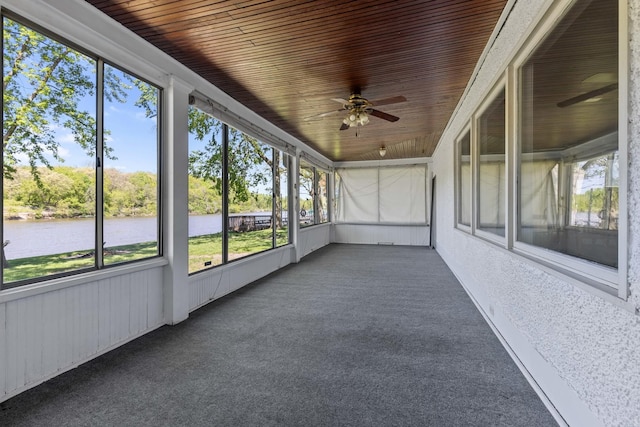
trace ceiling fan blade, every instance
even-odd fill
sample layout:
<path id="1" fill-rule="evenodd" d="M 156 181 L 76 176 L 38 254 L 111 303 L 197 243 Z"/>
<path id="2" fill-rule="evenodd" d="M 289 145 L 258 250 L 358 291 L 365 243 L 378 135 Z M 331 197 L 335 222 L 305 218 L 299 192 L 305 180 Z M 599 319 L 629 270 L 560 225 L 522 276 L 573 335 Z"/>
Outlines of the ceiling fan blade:
<path id="1" fill-rule="evenodd" d="M 618 83 L 614 83 L 579 95 L 565 100 L 558 103 L 557 104 L 558 107 L 562 108 L 570 106 L 604 94 L 614 90 L 618 89 Z"/>
<path id="2" fill-rule="evenodd" d="M 399 120 L 399 117 L 394 116 L 390 114 L 378 110 L 372 109 L 368 112 L 368 113 L 373 116 L 392 122 L 395 122 Z"/>
<path id="3" fill-rule="evenodd" d="M 394 96 L 396 97 L 392 97 L 378 100 L 370 101 L 371 104 L 375 106 L 387 105 L 392 104 L 404 102 L 407 100 L 404 96 Z"/>
<path id="4" fill-rule="evenodd" d="M 348 105 L 349 103 L 349 101 L 341 98 L 332 98 L 331 100 L 335 101 L 344 105 Z"/>
<path id="5" fill-rule="evenodd" d="M 340 109 L 331 111 L 312 116 L 308 117 L 307 117 L 303 120 L 307 121 L 318 120 L 323 118 L 329 116 L 342 112 L 346 111 L 345 107 Z"/>
<path id="6" fill-rule="evenodd" d="M 351 127 L 347 124 L 343 123 L 342 124 L 339 130 L 341 131 L 349 129 Z"/>

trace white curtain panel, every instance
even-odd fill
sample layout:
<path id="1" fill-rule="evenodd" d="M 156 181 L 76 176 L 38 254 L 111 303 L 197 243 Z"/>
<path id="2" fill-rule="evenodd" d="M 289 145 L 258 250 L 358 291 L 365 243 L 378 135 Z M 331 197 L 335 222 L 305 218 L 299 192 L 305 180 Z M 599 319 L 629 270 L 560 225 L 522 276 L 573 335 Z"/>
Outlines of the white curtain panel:
<path id="1" fill-rule="evenodd" d="M 374 168 L 349 168 L 337 170 L 339 186 L 337 217 L 337 222 L 362 223 L 409 223 L 426 224 L 426 165 Z"/>
<path id="2" fill-rule="evenodd" d="M 379 204 L 380 222 L 389 223 L 399 222 L 404 223 L 426 223 L 426 166 L 413 166 L 411 167 L 391 167 L 379 169 Z"/>
<path id="3" fill-rule="evenodd" d="M 555 160 L 538 161 L 522 162 L 520 169 L 521 180 L 520 191 L 520 222 L 521 226 L 545 227 L 557 227 L 559 218 L 557 210 L 557 168 L 558 162 Z"/>
<path id="4" fill-rule="evenodd" d="M 479 187 L 480 228 L 485 227 L 505 227 L 505 201 L 506 197 L 505 190 L 505 166 L 504 162 L 481 162 L 479 170 L 480 189 Z"/>

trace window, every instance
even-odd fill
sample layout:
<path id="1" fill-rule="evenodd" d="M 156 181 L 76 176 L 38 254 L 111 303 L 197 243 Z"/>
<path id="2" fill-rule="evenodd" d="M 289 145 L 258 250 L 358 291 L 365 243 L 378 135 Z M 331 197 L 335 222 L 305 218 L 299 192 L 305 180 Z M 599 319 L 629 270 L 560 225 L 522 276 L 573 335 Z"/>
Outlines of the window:
<path id="1" fill-rule="evenodd" d="M 619 297 L 626 298 L 628 293 L 625 268 L 618 272 L 619 262 L 626 263 L 626 255 L 618 253 L 626 244 L 626 235 L 617 231 L 625 227 L 625 187 L 626 130 L 620 135 L 620 109 L 618 69 L 626 69 L 618 55 L 621 50 L 618 25 L 618 2 L 607 0 L 578 0 L 568 9 L 561 4 L 549 11 L 559 21 L 553 30 L 533 35 L 531 46 L 515 59 L 513 71 L 491 92 L 475 114 L 474 119 L 455 142 L 455 210 L 457 227 L 497 243 L 557 270 L 583 280 L 608 293 L 615 287 Z M 513 123 L 515 140 L 508 140 L 506 131 L 508 122 Z M 505 87 L 517 88 L 517 93 L 506 91 Z M 517 108 L 505 108 L 510 104 Z"/>
<path id="2" fill-rule="evenodd" d="M 328 192 L 329 174 L 316 168 L 317 182 L 317 213 L 318 211 L 317 219 L 317 223 L 326 223 L 329 221 L 328 202 Z"/>
<path id="3" fill-rule="evenodd" d="M 253 254 L 288 244 L 289 155 L 240 130 L 225 124 L 205 111 L 192 107 L 189 113 L 190 144 L 189 167 L 189 274 L 196 273 Z M 224 200 L 225 186 L 228 197 Z"/>
<path id="4" fill-rule="evenodd" d="M 273 155 L 272 148 L 247 134 L 230 127 L 229 132 L 229 146 L 228 155 L 230 188 L 228 225 L 229 233 L 228 247 L 229 251 L 228 260 L 237 259 L 253 253 L 264 251 L 273 247 L 273 174 Z"/>
<path id="5" fill-rule="evenodd" d="M 456 163 L 457 167 L 457 221 L 458 225 L 462 225 L 467 227 L 471 227 L 471 136 L 470 131 L 468 131 L 457 141 L 457 159 Z"/>
<path id="6" fill-rule="evenodd" d="M 192 106 L 189 111 L 189 153 L 188 208 L 189 215 L 188 226 L 188 272 L 192 273 L 224 263 L 223 252 L 223 235 L 222 162 L 223 151 L 222 144 L 222 134 L 225 130 L 222 123 L 209 115 Z"/>
<path id="7" fill-rule="evenodd" d="M 505 91 L 503 88 L 479 117 L 477 122 L 478 142 L 478 229 L 504 237 L 505 233 L 505 223 L 506 201 L 505 185 L 506 181 L 505 172 Z"/>
<path id="8" fill-rule="evenodd" d="M 299 196 L 300 206 L 299 219 L 300 227 L 306 227 L 315 224 L 315 217 L 314 206 L 316 205 L 315 201 L 316 187 L 315 168 L 301 159 L 299 177 Z"/>
<path id="9" fill-rule="evenodd" d="M 285 153 L 278 150 L 274 150 L 274 188 L 275 204 L 274 209 L 275 213 L 276 235 L 276 246 L 281 246 L 289 243 L 288 217 L 289 199 L 289 189 L 288 185 L 289 179 L 289 156 Z"/>
<path id="10" fill-rule="evenodd" d="M 158 200 L 159 119 L 158 108 L 161 96 L 158 88 L 132 75 L 105 63 L 102 59 L 76 49 L 6 15 L 3 19 L 3 76 L 5 87 L 3 94 L 3 209 L 3 288 L 20 284 L 160 255 Z"/>
<path id="11" fill-rule="evenodd" d="M 517 241 L 591 261 L 610 267 L 617 267 L 618 230 L 617 223 L 619 206 L 618 197 L 618 13 L 617 2 L 603 0 L 579 1 L 528 58 L 520 70 L 520 136 Z"/>
<path id="12" fill-rule="evenodd" d="M 121 82 L 119 99 L 110 95 L 104 99 L 104 124 L 105 134 L 103 166 L 104 182 L 104 261 L 105 265 L 125 260 L 139 259 L 157 254 L 159 250 L 158 167 L 158 120 L 157 109 L 159 97 L 159 89 L 127 73 L 109 65 L 104 65 L 104 73 L 108 81 Z"/>

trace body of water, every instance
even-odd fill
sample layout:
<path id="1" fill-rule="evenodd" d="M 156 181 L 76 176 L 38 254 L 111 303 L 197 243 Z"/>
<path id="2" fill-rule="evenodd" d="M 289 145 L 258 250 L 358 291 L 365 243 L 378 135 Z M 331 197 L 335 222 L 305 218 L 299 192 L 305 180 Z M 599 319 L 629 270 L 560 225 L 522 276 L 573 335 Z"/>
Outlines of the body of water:
<path id="1" fill-rule="evenodd" d="M 82 250 L 93 251 L 95 238 L 95 221 L 91 218 L 86 219 L 40 220 L 10 220 L 4 221 L 4 241 L 11 241 L 5 248 L 5 255 L 9 260 L 34 256 L 54 254 Z M 150 217 L 107 218 L 104 223 L 104 239 L 106 247 L 110 247 L 152 241 L 157 240 L 157 218 Z M 195 236 L 222 232 L 222 215 L 197 215 L 189 217 L 189 236 Z"/>

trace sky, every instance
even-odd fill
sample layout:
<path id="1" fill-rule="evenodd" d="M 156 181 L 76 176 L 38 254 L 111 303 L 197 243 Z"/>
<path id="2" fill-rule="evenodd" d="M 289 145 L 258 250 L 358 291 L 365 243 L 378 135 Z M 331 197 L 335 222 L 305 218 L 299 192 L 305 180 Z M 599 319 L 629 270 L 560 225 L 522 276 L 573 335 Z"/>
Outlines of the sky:
<path id="1" fill-rule="evenodd" d="M 140 171 L 158 173 L 158 117 L 146 117 L 144 108 L 135 105 L 141 94 L 137 88 L 131 81 L 132 77 L 115 67 L 105 64 L 105 75 L 119 77 L 121 81 L 130 87 L 124 89 L 127 93 L 124 102 L 111 101 L 104 97 L 104 127 L 109 133 L 105 135 L 105 145 L 113 150 L 110 158 L 102 158 L 104 168 L 114 168 L 124 173 L 130 173 Z M 47 152 L 45 145 L 45 156 L 52 166 L 87 167 L 95 167 L 96 155 L 90 155 L 75 141 L 72 132 L 61 124 L 55 122 L 50 116 L 49 123 L 58 144 L 58 154 L 64 161 L 55 160 L 52 152 Z M 38 79 L 32 80 L 29 73 L 34 72 L 39 75 L 43 62 L 46 66 L 51 62 L 43 61 L 38 52 L 26 58 L 24 71 L 17 74 L 14 81 L 22 87 L 21 91 L 24 98 L 28 98 L 39 83 Z M 82 66 L 85 80 L 96 82 L 96 61 L 82 54 L 77 57 L 77 64 Z M 78 100 L 78 110 L 87 112 L 95 118 L 96 110 L 96 95 L 88 95 Z M 189 135 L 189 151 L 205 149 L 206 141 L 198 141 L 193 135 Z M 41 47 L 46 51 L 52 46 L 60 46 L 57 41 L 46 38 Z M 27 155 L 17 154 L 17 160 L 23 165 L 29 165 Z M 256 189 L 260 192 L 267 191 L 263 184 Z M 67 120 L 63 117 L 61 121 Z"/>
<path id="2" fill-rule="evenodd" d="M 113 168 L 123 173 L 143 172 L 158 173 L 158 116 L 146 117 L 145 109 L 134 104 L 140 99 L 141 93 L 132 81 L 134 77 L 113 66 L 105 64 L 105 80 L 109 81 L 110 76 L 118 77 L 126 86 L 126 97 L 124 101 L 109 101 L 108 97 L 104 97 L 104 116 L 105 146 L 112 149 L 111 158 L 105 156 L 101 157 L 105 169 Z M 44 36 L 33 50 L 24 58 L 19 72 L 13 76 L 13 81 L 19 85 L 22 99 L 28 99 L 40 84 L 40 79 L 51 64 L 51 59 L 44 59 L 53 52 L 62 50 L 63 46 L 57 41 Z M 46 160 L 53 166 L 84 167 L 95 168 L 96 162 L 95 154 L 90 155 L 76 142 L 70 129 L 65 128 L 62 124 L 68 118 L 64 117 L 58 123 L 49 116 L 49 129 L 55 136 L 58 156 L 63 160 L 54 159 L 54 153 L 47 150 L 46 145 L 41 144 Z M 76 51 L 67 65 L 59 65 L 66 75 L 74 77 L 73 68 L 80 65 L 85 80 L 96 83 L 96 59 Z M 78 100 L 78 111 L 84 111 L 96 118 L 96 95 L 87 95 Z M 206 141 L 199 141 L 190 133 L 188 141 L 190 151 L 206 149 Z M 5 32 L 4 37 L 10 37 L 5 45 L 17 47 L 21 43 L 13 43 L 12 34 L 22 33 L 14 28 Z M 257 184 L 252 190 L 261 193 L 270 193 L 271 182 Z M 29 165 L 29 159 L 26 153 L 17 153 L 16 158 L 20 165 Z M 6 60 L 3 66 L 5 76 L 12 61 Z M 18 57 L 17 51 L 9 51 L 8 57 Z M 58 84 L 53 77 L 53 85 Z M 34 74 L 40 77 L 34 79 Z M 34 102 L 38 102 L 37 96 Z"/>
<path id="3" fill-rule="evenodd" d="M 116 159 L 105 159 L 105 168 L 115 168 L 122 172 L 128 173 L 138 171 L 157 173 L 157 154 L 156 150 L 157 126 L 156 118 L 147 118 L 143 109 L 135 106 L 135 102 L 139 97 L 139 91 L 132 87 L 125 103 L 115 102 L 105 102 L 104 115 L 105 129 L 110 130 L 110 135 L 106 136 L 105 141 L 108 146 L 113 148 Z M 88 156 L 74 140 L 71 131 L 59 125 L 52 126 L 60 144 L 59 153 L 66 160 L 62 163 L 54 161 L 52 154 L 47 155 L 54 166 L 59 165 L 77 167 L 94 166 L 95 159 Z M 83 99 L 78 106 L 89 111 L 95 110 L 95 101 L 93 97 Z M 205 142 L 198 141 L 190 134 L 189 139 L 189 149 L 194 150 L 204 148 Z M 25 157 L 22 162 L 27 165 Z"/>
<path id="4" fill-rule="evenodd" d="M 129 91 L 126 103 L 112 102 L 114 103 L 105 102 L 104 113 L 104 125 L 112 133 L 105 137 L 106 144 L 113 148 L 116 159 L 104 159 L 104 167 L 109 168 L 114 168 L 126 173 L 141 171 L 157 173 L 157 127 L 156 118 L 149 118 L 145 117 L 144 111 L 134 105 L 139 96 L 138 90 L 134 88 Z M 79 167 L 93 166 L 95 162 L 94 157 L 89 157 L 79 145 L 74 141 L 72 133 L 67 129 L 58 125 L 54 127 L 60 147 L 60 153 L 65 160 L 64 163 L 52 163 L 67 166 Z M 85 98 L 80 103 L 79 107 L 88 111 L 95 111 L 95 98 Z"/>

